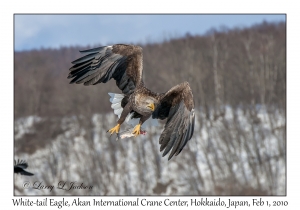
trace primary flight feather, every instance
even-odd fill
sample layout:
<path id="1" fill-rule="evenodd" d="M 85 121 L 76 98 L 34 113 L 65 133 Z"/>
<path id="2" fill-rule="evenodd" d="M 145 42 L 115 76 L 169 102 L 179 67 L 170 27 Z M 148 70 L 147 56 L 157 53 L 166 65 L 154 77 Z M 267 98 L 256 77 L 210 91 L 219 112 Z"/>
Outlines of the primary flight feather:
<path id="1" fill-rule="evenodd" d="M 33 176 L 34 174 L 29 172 L 25 170 L 28 166 L 27 162 L 26 162 L 23 160 L 17 160 L 19 161 L 14 160 L 14 173 L 15 173 L 28 176 Z"/>
<path id="2" fill-rule="evenodd" d="M 136 137 L 141 134 L 141 125 L 150 118 L 163 120 L 167 119 L 164 129 L 159 139 L 160 151 L 164 150 L 163 157 L 170 152 L 168 160 L 180 153 L 188 141 L 192 138 L 194 129 L 195 119 L 193 95 L 188 82 L 181 83 L 175 86 L 165 93 L 155 93 L 145 87 L 142 77 L 143 71 L 143 59 L 142 48 L 134 45 L 116 44 L 117 45 L 107 46 L 81 51 L 79 52 L 87 54 L 86 55 L 72 62 L 73 66 L 70 68 L 70 72 L 67 78 L 72 79 L 70 83 L 89 85 L 94 85 L 100 83 L 105 83 L 112 78 L 116 80 L 116 84 L 123 94 L 109 94 L 112 96 L 111 101 L 113 103 L 112 107 L 119 118 L 117 125 L 108 131 L 112 134 L 115 132 L 119 134 L 120 126 L 125 120 L 138 119 L 138 124 L 133 128 L 133 133 Z"/>

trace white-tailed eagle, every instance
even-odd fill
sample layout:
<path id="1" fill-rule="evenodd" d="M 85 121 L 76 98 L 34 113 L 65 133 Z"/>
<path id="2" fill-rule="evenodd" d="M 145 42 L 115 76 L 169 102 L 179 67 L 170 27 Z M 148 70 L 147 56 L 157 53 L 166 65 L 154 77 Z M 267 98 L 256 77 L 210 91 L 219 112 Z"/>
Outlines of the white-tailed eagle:
<path id="1" fill-rule="evenodd" d="M 34 174 L 29 172 L 23 169 L 26 169 L 28 166 L 28 164 L 23 160 L 18 161 L 14 160 L 14 173 L 15 173 L 28 176 L 33 176 Z"/>
<path id="2" fill-rule="evenodd" d="M 115 111 L 119 118 L 117 125 L 108 131 L 112 134 L 115 132 L 118 133 L 121 125 L 127 117 L 140 119 L 138 123 L 134 128 L 133 133 L 137 137 L 141 132 L 141 125 L 150 118 L 163 120 L 167 119 L 164 129 L 160 137 L 159 142 L 161 146 L 160 151 L 164 150 L 163 155 L 164 156 L 171 151 L 168 160 L 172 158 L 174 154 L 178 155 L 193 135 L 195 119 L 193 95 L 188 82 L 181 83 L 175 86 L 165 93 L 155 93 L 145 87 L 142 77 L 143 71 L 143 59 L 142 48 L 138 46 L 121 44 L 117 44 L 112 46 L 105 46 L 97 48 L 80 51 L 86 55 L 72 62 L 73 66 L 70 68 L 70 72 L 68 78 L 72 78 L 70 83 L 74 83 L 88 85 L 95 85 L 99 83 L 105 83 L 112 78 L 116 80 L 116 84 L 123 94 L 113 94 L 111 98 Z M 115 109 L 116 105 L 121 109 Z"/>

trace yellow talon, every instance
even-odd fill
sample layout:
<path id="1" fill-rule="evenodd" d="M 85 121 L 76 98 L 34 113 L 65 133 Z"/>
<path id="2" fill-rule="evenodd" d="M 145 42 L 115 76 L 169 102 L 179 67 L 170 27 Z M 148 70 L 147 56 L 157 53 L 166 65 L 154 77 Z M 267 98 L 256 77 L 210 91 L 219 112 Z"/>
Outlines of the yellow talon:
<path id="1" fill-rule="evenodd" d="M 132 135 L 133 133 L 136 138 L 139 134 L 140 136 L 140 129 L 141 125 L 139 124 L 137 124 L 134 129 Z"/>
<path id="2" fill-rule="evenodd" d="M 107 131 L 110 132 L 111 136 L 114 132 L 118 133 L 120 129 L 120 124 L 117 124 L 117 125 L 109 130 Z"/>

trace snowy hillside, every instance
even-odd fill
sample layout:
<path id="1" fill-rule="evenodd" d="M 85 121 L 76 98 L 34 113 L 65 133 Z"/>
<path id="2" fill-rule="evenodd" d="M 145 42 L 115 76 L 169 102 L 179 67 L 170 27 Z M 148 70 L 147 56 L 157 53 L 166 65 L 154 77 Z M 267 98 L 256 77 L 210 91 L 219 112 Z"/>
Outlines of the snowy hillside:
<path id="1" fill-rule="evenodd" d="M 28 170 L 36 175 L 29 177 L 15 175 L 15 195 L 161 195 L 285 195 L 286 185 L 286 147 L 285 114 L 276 109 L 256 106 L 256 110 L 237 108 L 224 107 L 224 114 L 213 118 L 213 110 L 209 118 L 199 109 L 196 116 L 196 125 L 194 135 L 182 152 L 171 160 L 167 162 L 167 157 L 161 157 L 158 141 L 163 125 L 147 128 L 147 135 L 116 141 L 116 136 L 110 136 L 106 131 L 115 125 L 117 118 L 114 114 L 105 115 L 95 114 L 88 118 L 81 116 L 72 116 L 59 119 L 49 119 L 32 116 L 15 120 L 15 159 L 25 159 L 29 165 Z M 86 189 L 69 189 L 71 181 L 76 183 L 72 186 L 86 186 Z M 25 181 L 30 181 L 30 187 L 23 187 Z M 121 131 L 127 127 L 122 124 Z"/>

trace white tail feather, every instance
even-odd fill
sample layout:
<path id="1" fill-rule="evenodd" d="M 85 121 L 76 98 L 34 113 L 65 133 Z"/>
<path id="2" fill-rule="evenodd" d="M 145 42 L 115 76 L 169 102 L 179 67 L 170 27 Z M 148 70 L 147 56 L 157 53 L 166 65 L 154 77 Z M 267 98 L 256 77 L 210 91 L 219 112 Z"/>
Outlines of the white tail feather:
<path id="1" fill-rule="evenodd" d="M 123 110 L 124 109 L 120 108 L 118 109 L 114 109 L 114 114 L 118 115 L 122 115 L 121 114 Z"/>
<path id="2" fill-rule="evenodd" d="M 122 101 L 122 98 L 110 98 L 110 102 L 114 104 Z"/>
<path id="3" fill-rule="evenodd" d="M 112 93 L 108 93 L 111 97 L 112 98 L 124 98 L 124 95 L 122 94 Z"/>
<path id="4" fill-rule="evenodd" d="M 110 96 L 110 102 L 112 103 L 111 108 L 115 109 L 114 110 L 114 112 L 118 117 L 119 119 L 123 110 L 123 108 L 121 106 L 121 102 L 124 97 L 124 95 L 123 94 L 109 93 L 108 93 Z"/>
<path id="5" fill-rule="evenodd" d="M 122 102 L 117 102 L 119 103 L 115 103 L 111 105 L 111 108 L 116 109 L 120 109 L 121 108 L 122 110 L 121 103 Z"/>

